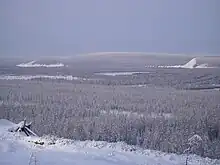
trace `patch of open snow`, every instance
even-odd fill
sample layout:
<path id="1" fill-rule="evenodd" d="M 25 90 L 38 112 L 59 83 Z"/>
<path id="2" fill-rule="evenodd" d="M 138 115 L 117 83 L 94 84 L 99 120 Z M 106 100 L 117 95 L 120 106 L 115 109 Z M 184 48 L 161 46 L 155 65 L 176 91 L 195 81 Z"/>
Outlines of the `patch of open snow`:
<path id="1" fill-rule="evenodd" d="M 0 165 L 13 165 L 36 164 L 49 165 L 53 164 L 60 165 L 104 165 L 113 165 L 111 164 L 119 165 L 159 165 L 157 164 L 166 165 L 176 165 L 185 164 L 186 155 L 182 155 L 170 154 L 152 150 L 144 150 L 135 146 L 130 146 L 122 142 L 114 143 L 110 143 L 99 141 L 77 141 L 65 139 L 50 137 L 27 137 L 20 134 L 8 132 L 7 129 L 16 124 L 9 121 L 2 119 L 4 120 L 0 120 Z M 187 162 L 191 165 L 215 165 L 219 164 L 219 160 L 214 160 L 207 158 L 202 158 L 198 156 L 194 155 L 190 155 L 189 162 Z M 43 141 L 45 145 L 37 145 L 32 142 L 35 141 Z"/>
<path id="2" fill-rule="evenodd" d="M 15 66 L 19 67 L 23 67 L 27 68 L 38 67 L 53 68 L 58 67 L 64 67 L 65 65 L 61 63 L 51 64 L 39 64 L 35 62 L 37 61 L 32 61 L 27 63 L 22 63 Z"/>
<path id="3" fill-rule="evenodd" d="M 147 85 L 145 84 L 139 84 L 135 85 L 130 85 L 130 87 L 147 87 Z"/>
<path id="4" fill-rule="evenodd" d="M 157 118 L 171 119 L 175 117 L 172 113 L 155 113 L 153 112 L 149 114 L 148 117 L 156 119 Z"/>
<path id="5" fill-rule="evenodd" d="M 108 114 L 117 115 L 121 115 L 129 117 L 138 117 L 136 118 L 144 117 L 144 115 L 136 112 L 131 112 L 125 111 L 113 110 L 107 111 L 103 110 L 99 112 L 102 114 Z"/>
<path id="6" fill-rule="evenodd" d="M 160 118 L 167 119 L 165 120 L 171 119 L 176 117 L 171 113 L 153 113 L 155 112 L 147 113 L 143 114 L 143 113 L 132 112 L 120 110 L 111 110 L 107 111 L 103 110 L 99 112 L 102 114 L 107 115 L 111 114 L 112 115 L 122 115 L 128 117 L 132 117 L 139 118 L 143 117 L 155 119 Z"/>
<path id="7" fill-rule="evenodd" d="M 145 74 L 150 72 L 104 72 L 102 73 L 95 73 L 95 75 L 99 75 L 110 76 L 129 76 L 137 74 Z"/>
<path id="8" fill-rule="evenodd" d="M 195 67 L 197 68 L 216 68 L 214 67 L 209 67 L 207 63 L 203 63 L 205 64 L 201 64 L 197 66 Z"/>
<path id="9" fill-rule="evenodd" d="M 1 100 L 0 102 L 0 106 L 4 105 L 5 106 L 13 106 L 15 108 L 23 106 L 33 106 L 37 104 L 33 102 L 25 102 L 13 101 Z"/>
<path id="10" fill-rule="evenodd" d="M 16 124 L 8 120 L 4 119 L 0 119 L 0 128 L 3 128 L 10 127 L 15 125 Z M 1 132 L 1 129 L 0 130 Z"/>
<path id="11" fill-rule="evenodd" d="M 55 76 L 45 75 L 22 75 L 18 76 L 10 75 L 0 75 L 0 80 L 26 80 L 41 79 L 41 78 L 44 79 L 62 80 L 70 80 L 68 81 L 77 80 L 87 80 L 89 79 L 78 77 L 77 77 L 70 75 L 59 75 Z"/>

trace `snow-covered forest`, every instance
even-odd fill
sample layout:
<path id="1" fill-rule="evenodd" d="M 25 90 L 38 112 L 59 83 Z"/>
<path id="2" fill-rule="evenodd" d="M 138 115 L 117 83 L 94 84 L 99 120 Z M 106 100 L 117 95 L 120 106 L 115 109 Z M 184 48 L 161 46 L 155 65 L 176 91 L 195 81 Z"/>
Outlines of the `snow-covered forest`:
<path id="1" fill-rule="evenodd" d="M 86 84 L 50 81 L 7 81 L 1 80 L 0 91 L 0 117 L 8 119 L 15 122 L 19 122 L 25 118 L 29 121 L 33 121 L 33 130 L 40 135 L 49 134 L 62 137 L 79 140 L 93 140 L 113 142 L 123 141 L 128 144 L 137 145 L 146 149 L 152 149 L 181 154 L 188 148 L 188 139 L 197 133 L 202 138 L 202 142 L 199 147 L 190 152 L 197 154 L 203 157 L 220 158 L 220 146 L 219 131 L 220 125 L 219 121 L 220 117 L 219 108 L 219 91 L 206 92 L 202 91 L 184 91 L 165 88 L 129 86 L 124 86 L 92 84 Z"/>
<path id="2" fill-rule="evenodd" d="M 0 0 L 0 165 L 149 165 L 220 165 L 220 33 L 219 29 L 220 23 L 220 0 L 175 0 L 171 1 L 139 0 L 71 0 L 67 1 L 51 0 L 39 0 L 35 1 L 25 0 Z"/>

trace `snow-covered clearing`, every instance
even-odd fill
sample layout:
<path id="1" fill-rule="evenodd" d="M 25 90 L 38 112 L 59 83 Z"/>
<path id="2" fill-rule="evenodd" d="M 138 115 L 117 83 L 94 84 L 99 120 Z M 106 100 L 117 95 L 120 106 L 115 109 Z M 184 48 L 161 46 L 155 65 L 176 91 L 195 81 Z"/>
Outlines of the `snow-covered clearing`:
<path id="1" fill-rule="evenodd" d="M 26 102 L 12 101 L 5 101 L 1 100 L 0 102 L 0 106 L 3 106 L 1 105 L 6 106 L 11 106 L 15 108 L 21 107 L 24 106 L 33 106 L 37 104 L 30 102 Z"/>
<path id="2" fill-rule="evenodd" d="M 145 74 L 150 72 L 104 72 L 102 73 L 95 73 L 95 75 L 99 75 L 110 76 L 129 76 L 137 74 Z"/>
<path id="3" fill-rule="evenodd" d="M 115 110 L 105 111 L 103 110 L 99 113 L 106 115 L 117 115 L 115 116 L 121 115 L 129 117 L 133 117 L 140 118 L 145 116 L 142 114 L 140 114 L 136 112 L 132 112 L 124 111 Z"/>
<path id="4" fill-rule="evenodd" d="M 61 63 L 51 64 L 39 64 L 35 62 L 37 61 L 32 61 L 27 63 L 22 63 L 15 66 L 19 67 L 23 67 L 27 68 L 38 67 L 53 68 L 60 67 L 64 67 L 65 65 Z"/>
<path id="5" fill-rule="evenodd" d="M 118 116 L 120 115 L 132 118 L 140 118 L 145 117 L 153 119 L 161 118 L 169 120 L 168 119 L 176 118 L 175 117 L 172 113 L 155 113 L 153 112 L 145 114 L 141 113 L 133 112 L 118 110 L 113 110 L 107 111 L 103 110 L 99 113 L 106 115 L 114 115 Z"/>
<path id="6" fill-rule="evenodd" d="M 19 133 L 14 133 L 8 132 L 9 128 L 16 126 L 15 124 L 7 120 L 0 119 L 0 165 L 23 165 L 27 164 L 48 165 L 112 165 L 178 165 L 184 165 L 185 163 L 186 156 L 184 155 L 168 154 L 156 151 L 150 150 L 143 150 L 137 147 L 127 145 L 123 142 L 113 143 L 90 141 L 76 141 L 72 140 L 48 137 L 44 137 L 40 138 L 36 137 L 27 137 Z M 206 158 L 202 158 L 198 156 L 191 155 L 188 164 L 191 165 L 215 165 L 219 164 L 219 160 L 213 160 Z M 44 142 L 44 145 L 38 145 L 33 143 L 33 141 L 40 141 Z"/>
<path id="7" fill-rule="evenodd" d="M 77 80 L 87 80 L 89 79 L 78 77 L 77 77 L 70 75 L 58 75 L 54 76 L 46 75 L 22 75 L 18 76 L 12 75 L 0 75 L 0 80 L 26 80 L 41 79 L 39 78 L 43 79 L 47 79 L 60 80 L 70 80 L 68 81 Z"/>

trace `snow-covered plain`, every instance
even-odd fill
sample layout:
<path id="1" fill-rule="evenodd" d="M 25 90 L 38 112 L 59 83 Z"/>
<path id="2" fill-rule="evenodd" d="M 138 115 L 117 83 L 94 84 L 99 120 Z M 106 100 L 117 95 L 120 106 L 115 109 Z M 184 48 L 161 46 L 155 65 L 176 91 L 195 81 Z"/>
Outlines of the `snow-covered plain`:
<path id="1" fill-rule="evenodd" d="M 113 143 L 90 141 L 77 141 L 65 139 L 56 138 L 47 136 L 39 138 L 40 137 L 27 137 L 22 134 L 18 133 L 12 133 L 7 130 L 17 125 L 9 121 L 4 119 L 0 119 L 0 165 L 21 165 L 30 164 L 49 165 L 114 165 L 180 165 L 184 165 L 185 163 L 186 156 L 184 155 L 168 154 L 156 151 L 150 150 L 143 150 L 137 147 L 127 145 L 123 142 Z M 219 165 L 219 160 L 214 160 L 207 158 L 202 158 L 198 156 L 194 155 L 190 155 L 188 164 L 193 165 Z M 33 141 L 39 141 L 44 142 L 44 145 L 38 145 L 33 143 Z"/>
<path id="2" fill-rule="evenodd" d="M 17 67 L 32 68 L 38 67 L 51 68 L 64 67 L 65 65 L 61 63 L 51 64 L 39 64 L 35 62 L 37 61 L 30 61 L 32 62 L 24 63 L 23 63 L 16 65 Z"/>
<path id="3" fill-rule="evenodd" d="M 95 73 L 95 75 L 99 75 L 110 76 L 129 76 L 137 74 L 145 74 L 150 72 L 102 72 L 100 73 Z"/>
<path id="4" fill-rule="evenodd" d="M 26 80 L 41 79 L 39 78 L 45 79 L 60 80 L 70 80 L 68 81 L 77 80 L 88 80 L 85 78 L 77 77 L 70 75 L 58 75 L 54 76 L 46 75 L 22 75 L 18 76 L 12 75 L 0 75 L 0 80 Z"/>

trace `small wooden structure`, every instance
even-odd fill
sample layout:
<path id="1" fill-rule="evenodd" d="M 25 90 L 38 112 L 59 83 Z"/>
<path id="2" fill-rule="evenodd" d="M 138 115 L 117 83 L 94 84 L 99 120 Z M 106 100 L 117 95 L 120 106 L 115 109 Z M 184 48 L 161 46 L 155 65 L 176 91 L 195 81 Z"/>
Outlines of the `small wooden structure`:
<path id="1" fill-rule="evenodd" d="M 15 127 L 10 128 L 9 131 L 12 132 L 23 132 L 26 134 L 24 135 L 31 136 L 37 136 L 37 134 L 33 132 L 30 128 L 31 128 L 31 124 L 33 123 L 28 123 L 28 125 L 25 118 L 24 121 L 22 121 L 19 123 L 15 125 Z"/>

